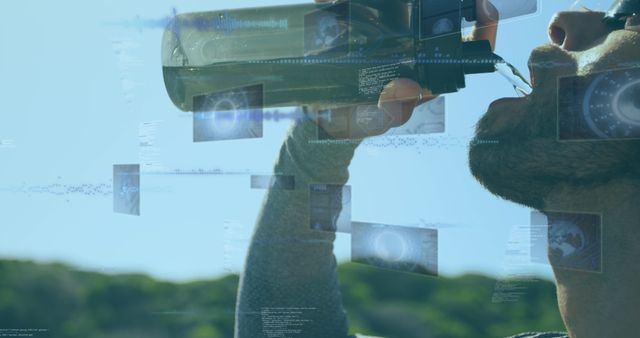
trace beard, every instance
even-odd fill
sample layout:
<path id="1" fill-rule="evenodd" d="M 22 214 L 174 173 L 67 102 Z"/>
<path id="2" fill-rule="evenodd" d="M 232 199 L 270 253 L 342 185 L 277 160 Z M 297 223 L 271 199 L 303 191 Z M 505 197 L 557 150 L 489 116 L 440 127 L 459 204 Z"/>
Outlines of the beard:
<path id="1" fill-rule="evenodd" d="M 481 184 L 494 194 L 534 209 L 543 210 L 545 197 L 559 186 L 587 187 L 601 185 L 626 176 L 638 176 L 640 148 L 638 141 L 612 141 L 608 140 L 577 142 L 558 142 L 558 78 L 577 75 L 579 71 L 575 59 L 568 53 L 554 45 L 545 45 L 534 50 L 529 62 L 535 89 L 529 97 L 495 101 L 476 125 L 476 134 L 470 145 L 469 160 L 471 172 Z"/>

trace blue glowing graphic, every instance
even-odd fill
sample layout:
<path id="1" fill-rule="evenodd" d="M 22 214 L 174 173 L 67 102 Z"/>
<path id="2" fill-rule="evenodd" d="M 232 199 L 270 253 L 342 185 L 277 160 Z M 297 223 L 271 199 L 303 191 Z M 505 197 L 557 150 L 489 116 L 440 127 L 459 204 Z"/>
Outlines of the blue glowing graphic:
<path id="1" fill-rule="evenodd" d="M 377 224 L 352 222 L 352 261 L 391 270 L 430 275 L 438 275 L 438 231 L 434 229 L 417 228 Z"/>
<path id="2" fill-rule="evenodd" d="M 108 25 L 119 26 L 131 29 L 135 29 L 141 32 L 146 29 L 165 29 L 177 14 L 177 9 L 174 7 L 171 15 L 162 18 L 154 19 L 144 19 L 137 15 L 135 19 L 122 21 L 113 23 L 109 23 Z"/>
<path id="3" fill-rule="evenodd" d="M 262 85 L 255 85 L 194 97 L 193 132 L 193 142 L 199 142 L 255 138 L 261 138 L 263 134 L 262 111 L 264 93 Z"/>
<path id="4" fill-rule="evenodd" d="M 562 268 L 593 272 L 602 272 L 602 260 L 601 215 L 593 214 L 558 212 L 545 212 L 544 214 L 536 212 L 532 214 L 531 247 L 532 261 L 538 263 L 550 263 L 556 268 Z"/>
<path id="5" fill-rule="evenodd" d="M 559 79 L 558 139 L 563 140 L 596 140 L 619 139 L 635 139 L 640 138 L 640 68 L 628 69 L 604 72 L 585 77 L 572 77 Z"/>
<path id="6" fill-rule="evenodd" d="M 113 165 L 113 204 L 114 212 L 132 215 L 140 215 L 140 166 L 136 164 L 130 165 Z"/>

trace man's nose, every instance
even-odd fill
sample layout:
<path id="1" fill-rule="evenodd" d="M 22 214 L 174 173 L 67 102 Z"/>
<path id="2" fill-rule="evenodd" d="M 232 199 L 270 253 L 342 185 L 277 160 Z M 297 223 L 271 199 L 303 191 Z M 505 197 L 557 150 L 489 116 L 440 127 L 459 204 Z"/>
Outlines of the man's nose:
<path id="1" fill-rule="evenodd" d="M 551 42 L 569 51 L 580 51 L 588 49 L 594 46 L 598 40 L 607 35 L 614 29 L 603 22 L 604 13 L 592 11 L 569 11 L 565 12 L 558 12 L 552 19 L 550 23 L 548 32 Z"/>

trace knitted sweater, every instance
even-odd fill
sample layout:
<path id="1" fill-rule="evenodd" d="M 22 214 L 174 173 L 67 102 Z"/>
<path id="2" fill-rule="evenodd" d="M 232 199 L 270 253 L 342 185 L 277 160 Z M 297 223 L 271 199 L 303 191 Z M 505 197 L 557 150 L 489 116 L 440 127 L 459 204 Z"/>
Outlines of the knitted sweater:
<path id="1" fill-rule="evenodd" d="M 333 253 L 334 233 L 312 230 L 309 225 L 309 185 L 316 183 L 345 185 L 349 177 L 348 168 L 358 142 L 316 142 L 317 128 L 315 123 L 305 120 L 294 124 L 280 152 L 274 171 L 280 175 L 291 175 L 295 177 L 295 190 L 271 189 L 266 195 L 248 253 L 245 270 L 241 277 L 236 312 L 235 338 L 277 337 L 298 338 L 366 338 L 360 335 L 349 336 L 347 318 L 343 305 L 338 280 L 336 260 Z M 517 335 L 513 338 L 566 338 L 564 334 L 555 333 L 535 334 Z"/>

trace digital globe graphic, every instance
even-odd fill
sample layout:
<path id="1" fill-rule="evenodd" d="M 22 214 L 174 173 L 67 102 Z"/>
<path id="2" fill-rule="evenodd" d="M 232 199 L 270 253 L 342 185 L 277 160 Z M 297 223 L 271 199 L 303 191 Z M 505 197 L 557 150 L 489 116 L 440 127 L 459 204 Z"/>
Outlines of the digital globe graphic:
<path id="1" fill-rule="evenodd" d="M 549 239 L 549 248 L 552 257 L 558 257 L 561 259 L 574 255 L 584 249 L 585 245 L 585 237 L 580 227 L 572 223 L 567 222 L 563 222 L 560 224 L 550 226 L 548 235 Z"/>
<path id="2" fill-rule="evenodd" d="M 532 212 L 531 237 L 531 257 L 533 263 L 549 263 L 555 268 L 560 268 L 594 272 L 602 272 L 602 251 L 601 218 L 600 214 L 545 211 L 543 212 Z"/>
<path id="3" fill-rule="evenodd" d="M 349 51 L 349 19 L 350 13 L 349 2 L 345 2 L 322 8 L 305 15 L 304 22 L 305 35 L 304 44 L 304 55 L 307 56 L 339 56 L 346 55 Z"/>

